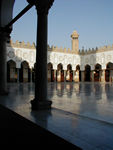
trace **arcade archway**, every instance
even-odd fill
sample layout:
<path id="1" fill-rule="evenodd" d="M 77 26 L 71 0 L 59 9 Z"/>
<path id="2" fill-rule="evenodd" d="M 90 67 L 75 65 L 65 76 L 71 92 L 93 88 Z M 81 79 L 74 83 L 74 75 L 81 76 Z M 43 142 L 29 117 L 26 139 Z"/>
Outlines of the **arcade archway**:
<path id="1" fill-rule="evenodd" d="M 105 81 L 108 82 L 112 81 L 113 73 L 113 63 L 109 62 L 106 66 L 105 75 Z"/>
<path id="2" fill-rule="evenodd" d="M 20 82 L 30 82 L 30 75 L 31 73 L 28 62 L 27 61 L 23 61 L 21 64 L 20 73 L 20 78 L 19 76 Z"/>
<path id="3" fill-rule="evenodd" d="M 81 81 L 81 76 L 80 65 L 77 65 L 76 68 L 74 75 L 74 81 L 77 82 Z"/>
<path id="4" fill-rule="evenodd" d="M 12 60 L 11 60 L 7 62 L 7 82 L 17 82 L 17 74 L 16 63 Z"/>
<path id="5" fill-rule="evenodd" d="M 96 64 L 95 66 L 94 75 L 94 80 L 95 82 L 99 82 L 101 79 L 100 75 L 102 68 L 100 64 Z"/>
<path id="6" fill-rule="evenodd" d="M 54 80 L 54 75 L 53 64 L 52 63 L 48 63 L 48 80 L 49 82 L 53 82 Z"/>
<path id="7" fill-rule="evenodd" d="M 73 65 L 69 64 L 67 66 L 66 79 L 66 81 L 71 82 L 73 81 L 73 75 L 72 66 Z"/>
<path id="8" fill-rule="evenodd" d="M 91 81 L 91 77 L 90 76 L 91 72 L 91 68 L 90 65 L 86 65 L 85 68 L 85 73 L 84 71 L 85 75 L 85 80 L 83 81 Z"/>
<path id="9" fill-rule="evenodd" d="M 57 81 L 60 82 L 64 82 L 64 73 L 63 66 L 60 62 L 60 64 L 58 64 L 57 69 Z"/>

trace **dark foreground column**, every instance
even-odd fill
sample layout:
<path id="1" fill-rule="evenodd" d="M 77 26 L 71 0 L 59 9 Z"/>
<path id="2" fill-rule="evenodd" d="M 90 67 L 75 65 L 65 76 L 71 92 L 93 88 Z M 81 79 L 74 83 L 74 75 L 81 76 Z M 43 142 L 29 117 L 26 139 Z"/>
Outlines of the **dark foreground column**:
<path id="1" fill-rule="evenodd" d="M 36 6 L 38 16 L 37 27 L 37 41 L 36 46 L 36 69 L 35 76 L 36 74 L 35 85 L 35 96 L 34 100 L 31 101 L 32 107 L 32 109 L 38 110 L 39 109 L 46 109 L 51 108 L 51 106 L 52 102 L 48 100 L 47 91 L 47 33 L 48 15 L 48 11 L 52 4 L 53 0 L 41 0 L 40 2 L 39 0 Z"/>
<path id="2" fill-rule="evenodd" d="M 1 31 L 0 34 L 0 95 L 3 95 L 8 94 L 7 89 L 7 84 L 5 83 L 7 83 L 6 79 L 7 73 L 6 69 L 7 71 L 6 64 L 6 47 L 7 33 Z"/>

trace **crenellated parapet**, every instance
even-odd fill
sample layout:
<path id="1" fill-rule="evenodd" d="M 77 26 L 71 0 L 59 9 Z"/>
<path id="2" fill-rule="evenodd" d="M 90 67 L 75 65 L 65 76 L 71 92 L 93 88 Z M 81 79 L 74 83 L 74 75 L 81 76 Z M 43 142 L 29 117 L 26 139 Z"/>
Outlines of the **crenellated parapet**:
<path id="1" fill-rule="evenodd" d="M 9 44 L 8 42 L 7 45 L 8 46 L 19 48 L 33 49 L 36 50 L 36 48 L 35 44 L 36 43 L 30 44 L 30 42 L 25 43 L 24 41 L 20 42 L 18 40 L 15 42 L 14 43 L 11 39 Z M 48 44 L 48 51 L 53 52 L 66 53 L 73 54 L 77 53 L 75 51 L 73 52 L 69 47 L 68 49 L 56 46 L 51 46 L 51 48 Z"/>
<path id="2" fill-rule="evenodd" d="M 111 46 L 112 45 L 107 45 L 109 46 L 98 47 L 90 49 L 91 48 L 88 49 L 84 49 L 83 47 L 80 51 L 79 49 L 79 54 L 81 55 L 85 55 L 98 53 L 102 52 L 113 51 L 113 45 Z"/>
<path id="3" fill-rule="evenodd" d="M 48 51 L 55 52 L 64 53 L 73 54 L 77 54 L 79 53 L 72 50 L 69 48 L 68 49 L 60 47 L 54 46 L 50 46 L 52 47 L 48 47 Z"/>
<path id="4" fill-rule="evenodd" d="M 34 49 L 36 49 L 35 43 L 30 44 L 29 42 L 25 43 L 24 41 L 20 42 L 18 40 L 15 42 L 14 43 L 11 39 L 9 44 L 8 42 L 7 45 L 8 46 L 20 48 Z"/>
<path id="5" fill-rule="evenodd" d="M 51 46 L 51 48 L 48 44 L 48 51 L 53 52 L 63 53 L 70 54 L 71 54 L 86 55 L 98 53 L 102 52 L 113 51 L 113 44 L 111 45 L 104 46 L 102 47 L 98 47 L 94 48 L 84 49 L 84 46 L 83 48 L 78 50 L 78 52 L 76 51 L 74 51 L 69 48 L 67 49 L 68 48 L 64 48 L 56 46 Z M 24 41 L 20 42 L 18 40 L 15 42 L 14 43 L 11 39 L 9 44 L 8 42 L 7 45 L 8 46 L 19 48 L 24 48 L 29 49 L 36 50 L 36 48 L 35 43 L 30 44 L 30 42 L 25 43 Z"/>

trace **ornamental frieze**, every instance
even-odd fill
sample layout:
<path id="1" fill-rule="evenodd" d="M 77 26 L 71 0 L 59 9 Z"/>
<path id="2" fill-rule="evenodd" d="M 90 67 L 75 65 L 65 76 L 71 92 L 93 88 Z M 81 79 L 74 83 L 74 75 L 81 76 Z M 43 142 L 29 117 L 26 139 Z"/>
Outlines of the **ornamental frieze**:
<path id="1" fill-rule="evenodd" d="M 89 62 L 89 58 L 87 58 L 89 57 L 85 58 L 85 63 L 88 64 Z"/>
<path id="2" fill-rule="evenodd" d="M 22 58 L 21 57 L 17 57 L 16 55 L 15 60 L 17 62 L 21 62 L 22 60 Z"/>
<path id="3" fill-rule="evenodd" d="M 107 55 L 107 61 L 111 61 L 112 57 L 111 55 Z"/>
<path id="4" fill-rule="evenodd" d="M 59 60 L 61 63 L 64 59 L 63 56 L 59 56 Z"/>
<path id="5" fill-rule="evenodd" d="M 50 62 L 54 62 L 54 56 L 50 55 Z"/>
<path id="6" fill-rule="evenodd" d="M 23 58 L 26 59 L 28 59 L 29 56 L 28 53 L 24 52 L 23 54 Z"/>
<path id="7" fill-rule="evenodd" d="M 93 55 L 91 55 L 90 59 L 90 63 L 91 65 L 95 64 L 95 59 Z"/>
<path id="8" fill-rule="evenodd" d="M 98 57 L 100 56 L 96 56 L 96 63 L 97 63 L 102 59 Z"/>
<path id="9" fill-rule="evenodd" d="M 13 51 L 9 51 L 7 55 L 8 55 L 9 58 L 14 58 L 15 57 L 15 53 Z"/>
<path id="10" fill-rule="evenodd" d="M 76 56 L 73 56 L 73 64 L 76 64 Z"/>
<path id="11" fill-rule="evenodd" d="M 67 56 L 65 54 L 64 59 L 64 64 L 67 64 Z"/>
<path id="12" fill-rule="evenodd" d="M 105 62 L 105 54 L 101 54 L 103 55 L 99 58 L 101 59 L 101 63 L 104 64 Z"/>
<path id="13" fill-rule="evenodd" d="M 72 63 L 72 57 L 70 57 L 69 56 L 68 61 L 69 64 Z"/>
<path id="14" fill-rule="evenodd" d="M 34 52 L 30 51 L 29 54 L 29 60 L 31 63 L 35 62 L 35 56 Z"/>
<path id="15" fill-rule="evenodd" d="M 17 57 L 21 57 L 22 59 L 22 50 L 18 49 L 16 51 L 16 55 Z"/>
<path id="16" fill-rule="evenodd" d="M 57 63 L 58 59 L 58 55 L 56 54 L 54 54 L 54 62 Z"/>

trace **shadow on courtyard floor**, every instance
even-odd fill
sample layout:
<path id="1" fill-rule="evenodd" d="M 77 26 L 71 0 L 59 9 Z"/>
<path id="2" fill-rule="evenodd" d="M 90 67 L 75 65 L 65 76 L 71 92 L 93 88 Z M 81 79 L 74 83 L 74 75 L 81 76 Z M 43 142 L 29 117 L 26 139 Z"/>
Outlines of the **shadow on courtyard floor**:
<path id="1" fill-rule="evenodd" d="M 2 144 L 7 146 L 11 145 L 12 147 L 14 144 L 19 145 L 23 144 L 26 145 L 31 145 L 35 147 L 35 148 L 41 146 L 41 148 L 46 147 L 50 148 L 52 147 L 53 149 L 53 145 L 58 147 L 61 148 L 61 146 L 65 146 L 73 149 L 81 149 L 53 134 L 39 126 L 30 121 L 19 115 L 7 108 L 1 105 L 0 106 L 0 135 L 1 139 L 0 140 L 0 144 Z"/>

